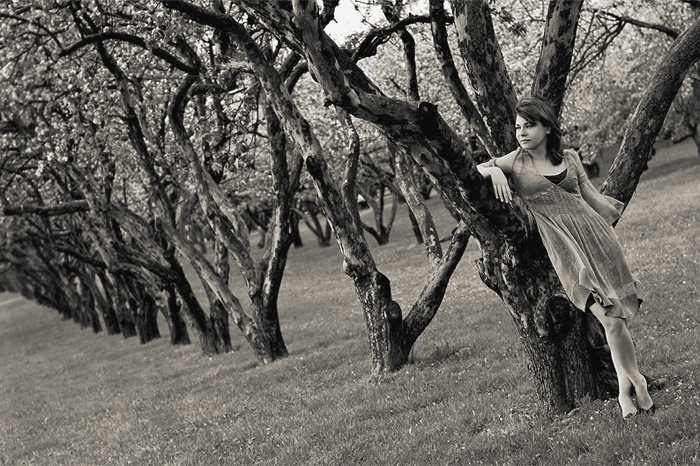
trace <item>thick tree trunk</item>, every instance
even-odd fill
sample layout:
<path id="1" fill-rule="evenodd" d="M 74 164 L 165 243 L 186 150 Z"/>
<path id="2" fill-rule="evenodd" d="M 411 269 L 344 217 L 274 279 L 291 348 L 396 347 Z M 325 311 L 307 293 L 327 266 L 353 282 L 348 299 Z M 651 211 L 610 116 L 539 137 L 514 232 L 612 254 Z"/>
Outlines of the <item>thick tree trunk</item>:
<path id="1" fill-rule="evenodd" d="M 83 278 L 83 281 L 87 283 L 95 299 L 98 308 L 102 315 L 105 327 L 106 327 L 107 335 L 112 335 L 120 333 L 121 330 L 119 326 L 117 316 L 111 299 L 107 294 L 108 290 L 104 285 L 106 278 L 105 274 L 98 270 L 94 270 L 95 277 Z M 97 279 L 99 279 L 102 289 L 97 284 Z"/>
<path id="2" fill-rule="evenodd" d="M 531 95 L 542 98 L 552 106 L 557 114 L 560 114 L 565 94 L 567 78 L 571 63 L 580 11 L 584 0 L 550 0 L 542 46 L 535 74 L 535 79 L 532 86 Z"/>
<path id="3" fill-rule="evenodd" d="M 172 269 L 176 273 L 177 277 L 173 284 L 181 298 L 183 306 L 182 310 L 182 314 L 189 327 L 199 341 L 205 355 L 212 355 L 217 354 L 217 349 L 214 340 L 214 333 L 211 322 L 202 308 L 191 287 L 180 265 L 173 256 L 170 259 Z"/>
<path id="4" fill-rule="evenodd" d="M 181 309 L 182 307 L 179 301 L 179 298 L 174 288 L 171 284 L 165 286 L 164 291 L 166 299 L 166 306 L 161 308 L 163 314 L 169 326 L 170 332 L 170 343 L 173 345 L 183 345 L 190 344 L 190 340 L 186 325 L 181 315 Z"/>
<path id="5" fill-rule="evenodd" d="M 303 247 L 303 241 L 300 234 L 299 225 L 300 216 L 297 213 L 295 209 L 291 214 L 290 223 L 290 233 L 292 238 L 292 242 L 295 249 L 298 248 Z"/>
<path id="6" fill-rule="evenodd" d="M 126 284 L 124 283 L 123 278 L 118 278 L 112 293 L 110 293 L 114 301 L 114 307 L 116 311 L 118 322 L 124 339 L 137 336 L 137 333 L 135 320 L 129 309 L 127 304 L 128 298 L 126 294 Z"/>
<path id="7" fill-rule="evenodd" d="M 212 303 L 210 315 L 215 336 L 215 343 L 219 353 L 227 353 L 232 351 L 232 346 L 229 325 L 229 318 L 222 302 L 216 298 L 210 299 Z M 214 239 L 215 257 L 215 269 L 224 282 L 228 283 L 230 273 L 229 256 L 228 251 L 223 243 L 219 239 Z"/>
<path id="8" fill-rule="evenodd" d="M 484 254 L 478 265 L 482 280 L 504 300 L 516 325 L 523 345 L 528 355 L 529 367 L 539 399 L 544 402 L 544 409 L 557 413 L 573 409 L 577 400 L 584 396 L 600 393 L 605 388 L 597 386 L 586 338 L 588 323 L 584 313 L 575 308 L 565 295 L 560 282 L 539 239 L 535 238 L 516 247 L 497 240 L 492 242 L 482 241 L 489 246 L 483 249 Z"/>
<path id="9" fill-rule="evenodd" d="M 466 89 L 459 76 L 448 41 L 448 35 L 445 23 L 444 0 L 430 0 L 431 27 L 435 51 L 442 68 L 443 74 L 453 96 L 462 113 L 491 157 L 497 157 L 500 151 L 491 138 L 490 132 L 481 115 L 472 101 Z"/>
<path id="10" fill-rule="evenodd" d="M 146 284 L 134 277 L 124 277 L 131 295 L 129 302 L 132 311 L 136 318 L 136 328 L 139 338 L 141 344 L 145 344 L 157 338 L 161 337 L 157 324 L 157 307 L 156 302 L 153 296 L 156 286 L 152 283 Z"/>
<path id="11" fill-rule="evenodd" d="M 451 0 L 461 55 L 465 61 L 469 78 L 476 97 L 476 105 L 488 129 L 494 145 L 506 153 L 518 146 L 513 129 L 515 120 L 514 112 L 517 100 L 494 30 L 490 10 L 490 6 L 486 0 Z"/>

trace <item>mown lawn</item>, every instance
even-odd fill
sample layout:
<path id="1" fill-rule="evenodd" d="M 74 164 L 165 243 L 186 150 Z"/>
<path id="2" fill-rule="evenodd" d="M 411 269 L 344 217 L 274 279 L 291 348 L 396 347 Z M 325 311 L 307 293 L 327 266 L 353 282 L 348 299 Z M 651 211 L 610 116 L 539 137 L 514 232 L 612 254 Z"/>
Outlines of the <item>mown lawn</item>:
<path id="1" fill-rule="evenodd" d="M 445 301 L 434 322 L 417 342 L 411 365 L 379 384 L 367 383 L 370 364 L 363 318 L 349 279 L 343 275 L 337 247 L 319 249 L 307 233 L 305 246 L 291 252 L 280 303 L 282 326 L 291 357 L 269 366 L 259 366 L 242 337 L 234 333 L 235 352 L 213 358 L 203 357 L 197 345 L 170 347 L 164 322 L 161 327 L 164 338 L 143 346 L 137 340 L 92 333 L 50 311 L 9 294 L 0 294 L 0 465 L 35 464 L 128 464 L 147 465 L 212 464 L 583 464 L 700 464 L 700 343 L 699 246 L 697 230 L 700 213 L 700 161 L 691 140 L 677 145 L 661 144 L 617 230 L 632 267 L 646 286 L 646 303 L 631 324 L 642 370 L 651 376 L 668 378 L 668 385 L 653 395 L 659 408 L 655 417 L 640 417 L 623 424 L 615 401 L 583 400 L 573 413 L 552 417 L 541 415 L 514 325 L 500 300 L 479 281 L 473 263 L 479 254 L 475 244 L 471 244 L 449 287 Z M 423 249 L 414 243 L 403 205 L 389 245 L 373 248 L 378 266 L 392 281 L 395 299 L 406 309 L 417 293 L 426 270 Z M 436 198 L 429 200 L 440 222 L 443 235 L 453 227 Z M 604 170 L 613 158 L 606 155 Z"/>

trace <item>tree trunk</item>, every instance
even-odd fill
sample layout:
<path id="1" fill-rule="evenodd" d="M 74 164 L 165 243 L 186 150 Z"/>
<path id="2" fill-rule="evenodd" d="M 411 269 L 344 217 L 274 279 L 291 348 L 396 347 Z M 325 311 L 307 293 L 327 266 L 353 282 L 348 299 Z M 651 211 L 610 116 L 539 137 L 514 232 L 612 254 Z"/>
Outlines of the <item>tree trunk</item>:
<path id="1" fill-rule="evenodd" d="M 220 300 L 214 298 L 209 300 L 212 302 L 210 316 L 215 336 L 215 342 L 218 353 L 227 353 L 232 351 L 232 346 L 229 325 L 229 318 L 223 304 Z M 215 257 L 215 269 L 224 282 L 228 283 L 230 273 L 229 256 L 228 251 L 223 243 L 219 239 L 214 239 Z"/>
<path id="2" fill-rule="evenodd" d="M 157 323 L 157 303 L 149 293 L 143 293 L 143 300 L 140 305 L 137 314 L 137 328 L 139 335 L 141 344 L 145 344 L 155 339 L 161 338 L 160 332 Z"/>
<path id="3" fill-rule="evenodd" d="M 293 164 L 293 180 L 289 176 L 285 149 L 279 150 L 276 144 L 282 143 L 276 139 L 285 137 L 269 126 L 273 122 L 266 111 L 271 146 L 271 162 L 274 191 L 277 196 L 269 225 L 269 237 L 266 241 L 266 253 L 258 265 L 252 256 L 248 241 L 248 231 L 241 216 L 231 201 L 200 164 L 200 159 L 187 135 L 183 118 L 188 93 L 197 78 L 191 76 L 186 78 L 179 87 L 172 101 L 169 111 L 170 120 L 177 143 L 192 161 L 191 166 L 199 201 L 211 228 L 236 260 L 247 286 L 247 292 L 253 306 L 253 316 L 249 317 L 243 310 L 238 300 L 231 292 L 228 285 L 205 258 L 184 241 L 179 233 L 165 222 L 160 225 L 164 233 L 189 260 L 198 274 L 216 294 L 233 320 L 243 332 L 261 363 L 269 363 L 288 354 L 280 333 L 277 311 L 277 293 L 281 282 L 288 249 L 290 245 L 288 220 L 291 213 L 292 191 L 296 187 L 302 164 L 298 161 Z"/>
<path id="4" fill-rule="evenodd" d="M 73 273 L 76 273 L 74 280 L 76 284 L 75 289 L 78 302 L 80 308 L 81 322 L 81 327 L 83 328 L 92 327 L 94 333 L 98 333 L 101 331 L 102 327 L 95 308 L 96 306 L 95 299 L 87 282 L 83 280 L 82 275 L 79 270 L 73 269 Z"/>
<path id="5" fill-rule="evenodd" d="M 181 315 L 181 305 L 177 294 L 171 284 L 165 286 L 164 290 L 166 298 L 167 305 L 162 308 L 163 315 L 168 323 L 170 331 L 170 343 L 173 345 L 185 345 L 190 344 L 190 340 L 186 325 Z"/>
<path id="6" fill-rule="evenodd" d="M 104 284 L 106 277 L 104 273 L 99 270 L 95 270 L 95 277 L 87 280 L 88 284 L 102 315 L 105 327 L 106 327 L 107 335 L 113 335 L 121 332 L 118 322 L 117 316 L 112 301 Z M 101 287 L 97 285 L 97 278 L 100 281 Z"/>
<path id="7" fill-rule="evenodd" d="M 318 207 L 312 202 L 305 201 L 303 203 L 305 210 L 304 220 L 308 228 L 317 238 L 318 243 L 320 247 L 329 247 L 330 245 L 329 236 L 327 235 L 318 219 L 317 212 L 318 214 Z M 306 215 L 311 219 L 311 223 L 310 223 Z"/>
<path id="8" fill-rule="evenodd" d="M 542 98 L 552 106 L 557 115 L 560 114 L 565 94 L 567 78 L 571 63 L 580 11 L 584 0 L 550 0 L 542 46 L 536 70 L 531 95 Z"/>
<path id="9" fill-rule="evenodd" d="M 303 242 L 300 234 L 299 227 L 299 222 L 300 218 L 295 209 L 295 211 L 292 212 L 290 220 L 290 233 L 292 238 L 292 242 L 295 249 L 298 248 L 303 247 Z"/>
<path id="10" fill-rule="evenodd" d="M 517 100 L 494 30 L 489 5 L 486 0 L 451 0 L 461 55 L 465 61 L 469 78 L 476 97 L 476 105 L 488 129 L 494 145 L 506 153 L 518 146 L 513 129 L 515 120 L 514 112 Z"/>
<path id="11" fill-rule="evenodd" d="M 565 294 L 540 240 L 536 238 L 515 247 L 493 238 L 493 242 L 482 241 L 482 244 L 489 244 L 478 264 L 481 280 L 503 299 L 510 312 L 528 356 L 529 368 L 534 380 L 536 391 L 540 400 L 544 401 L 544 409 L 556 413 L 572 410 L 577 400 L 586 395 L 600 393 L 605 387 L 598 387 L 588 349 L 586 335 L 588 323 L 584 314 L 572 305 Z"/>
<path id="12" fill-rule="evenodd" d="M 187 241 L 174 229 L 165 222 L 160 227 L 171 243 L 175 245 L 180 253 L 187 258 L 200 277 L 208 284 L 223 304 L 229 315 L 248 341 L 259 360 L 265 364 L 275 360 L 272 351 L 268 335 L 259 329 L 257 323 L 244 312 L 239 300 L 233 294 L 227 285 L 215 271 L 213 266 L 204 258 L 200 251 Z M 211 333 L 211 321 L 203 314 L 203 322 Z M 188 301 L 182 294 L 182 290 L 178 290 L 183 299 L 183 304 L 187 305 Z M 213 338 L 210 338 L 212 351 L 216 348 Z M 192 326 L 191 317 L 186 319 L 192 328 L 198 328 Z"/>
<path id="13" fill-rule="evenodd" d="M 601 188 L 601 192 L 624 202 L 626 207 L 632 197 L 645 166 L 651 156 L 651 149 L 671 105 L 688 71 L 700 59 L 700 17 L 681 34 L 660 63 L 631 118 L 618 153 L 610 169 L 608 177 Z"/>
<path id="14" fill-rule="evenodd" d="M 173 284 L 178 293 L 182 299 L 182 314 L 189 327 L 190 331 L 194 332 L 201 345 L 204 355 L 211 355 L 218 354 L 214 338 L 214 331 L 211 323 L 201 306 L 192 289 L 179 263 L 178 263 L 172 255 L 170 259 L 172 270 L 177 274 L 177 278 Z"/>
<path id="15" fill-rule="evenodd" d="M 136 328 L 139 338 L 141 344 L 145 344 L 157 338 L 161 337 L 157 324 L 157 307 L 155 299 L 153 297 L 156 287 L 153 283 L 146 284 L 139 280 L 133 277 L 124 278 L 131 296 L 129 300 L 132 311 L 136 318 Z"/>
<path id="16" fill-rule="evenodd" d="M 464 85 L 459 77 L 459 73 L 454 61 L 448 42 L 448 35 L 445 23 L 444 0 L 430 0 L 431 29 L 433 37 L 433 42 L 437 57 L 441 64 L 443 74 L 453 96 L 463 115 L 474 130 L 477 136 L 489 154 L 493 157 L 497 157 L 500 152 L 499 148 L 493 143 L 490 132 L 481 115 L 472 101 Z M 459 220 L 458 214 L 455 218 Z"/>
<path id="17" fill-rule="evenodd" d="M 107 299 L 104 304 L 106 305 L 102 310 L 102 314 L 104 323 L 107 330 L 107 335 L 115 335 L 121 333 L 121 328 L 118 322 L 118 318 L 116 312 L 114 308 L 111 300 Z"/>
<path id="18" fill-rule="evenodd" d="M 109 293 L 114 301 L 114 307 L 116 311 L 118 321 L 122 334 L 125 339 L 132 337 L 137 336 L 137 333 L 135 320 L 129 310 L 127 303 L 128 298 L 126 295 L 126 285 L 123 280 L 123 278 L 118 278 L 116 284 L 113 288 L 113 292 Z"/>

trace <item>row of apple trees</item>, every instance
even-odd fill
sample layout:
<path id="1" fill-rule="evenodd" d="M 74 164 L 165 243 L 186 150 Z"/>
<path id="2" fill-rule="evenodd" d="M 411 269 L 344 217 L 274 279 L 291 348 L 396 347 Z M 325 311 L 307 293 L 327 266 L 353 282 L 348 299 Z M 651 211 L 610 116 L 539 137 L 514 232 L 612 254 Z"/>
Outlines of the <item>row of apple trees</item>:
<path id="1" fill-rule="evenodd" d="M 333 233 L 341 255 L 338 262 L 354 285 L 366 323 L 374 377 L 399 368 L 406 362 L 412 346 L 437 313 L 450 277 L 472 237 L 483 254 L 477 265 L 482 281 L 503 299 L 520 334 L 540 397 L 551 410 L 567 410 L 582 395 L 599 396 L 615 388 L 609 366 L 594 364 L 590 347 L 605 352 L 600 330 L 567 301 L 521 201 L 510 207 L 499 204 L 476 170 L 476 162 L 514 149 L 513 110 L 519 95 L 539 95 L 561 111 L 571 135 L 604 144 L 624 135 L 619 153 L 603 189 L 627 204 L 672 104 L 677 111 L 671 131 L 691 133 L 698 116 L 692 108 L 694 86 L 682 83 L 700 54 L 696 1 L 647 2 L 645 9 L 629 2 L 451 0 L 375 2 L 381 25 L 338 44 L 323 31 L 333 19 L 338 0 L 309 1 L 35 0 L 1 6 L 0 160 L 0 287 L 20 292 L 97 331 L 104 325 L 108 334 L 137 335 L 143 343 L 158 337 L 157 314 L 165 316 L 173 345 L 196 340 L 207 355 L 231 351 L 230 322 L 234 323 L 263 364 L 288 355 L 277 314 L 285 309 L 280 290 L 289 248 L 300 244 L 299 223 L 304 220 L 324 245 Z M 406 203 L 416 235 L 425 247 L 427 267 L 421 292 L 414 302 L 400 304 L 392 298 L 390 277 L 376 267 L 365 233 L 386 244 L 399 201 Z M 434 189 L 456 219 L 450 241 L 440 238 L 425 199 Z M 595 112 L 615 116 L 620 132 L 600 134 Z M 183 259 L 195 271 L 206 292 L 206 302 L 199 300 L 183 267 Z M 249 230 L 254 227 L 264 232 L 262 258 L 254 253 Z M 592 95 L 602 89 L 627 100 L 596 105 Z M 246 296 L 236 296 L 229 285 L 233 269 L 242 276 Z M 359 217 L 358 194 L 372 206 L 375 215 Z M 640 39 L 657 53 L 635 53 Z M 393 199 L 391 215 L 384 215 L 384 198 Z"/>

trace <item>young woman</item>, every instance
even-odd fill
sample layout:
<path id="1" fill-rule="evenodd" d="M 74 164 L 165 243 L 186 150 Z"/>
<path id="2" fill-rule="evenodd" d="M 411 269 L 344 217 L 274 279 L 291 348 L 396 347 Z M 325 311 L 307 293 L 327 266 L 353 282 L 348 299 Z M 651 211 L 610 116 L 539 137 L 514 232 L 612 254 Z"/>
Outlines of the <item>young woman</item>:
<path id="1" fill-rule="evenodd" d="M 491 179 L 496 197 L 501 201 L 511 203 L 512 196 L 507 177 L 512 179 L 516 189 L 535 217 L 540 236 L 567 295 L 574 305 L 583 311 L 589 310 L 603 325 L 611 352 L 619 384 L 619 402 L 624 420 L 640 412 L 652 414 L 656 409 L 647 389 L 646 380 L 638 369 L 633 341 L 628 330 L 627 319 L 637 313 L 642 299 L 640 284 L 630 272 L 617 237 L 611 225 L 620 217 L 621 202 L 601 195 L 589 181 L 579 158 L 575 152 L 561 150 L 561 133 L 556 114 L 546 102 L 535 98 L 524 98 L 516 106 L 516 135 L 521 147 L 507 155 L 479 165 L 478 169 L 485 179 Z M 633 386 L 636 399 L 636 406 L 631 391 Z"/>

